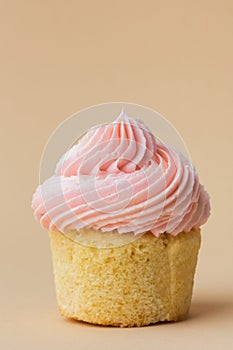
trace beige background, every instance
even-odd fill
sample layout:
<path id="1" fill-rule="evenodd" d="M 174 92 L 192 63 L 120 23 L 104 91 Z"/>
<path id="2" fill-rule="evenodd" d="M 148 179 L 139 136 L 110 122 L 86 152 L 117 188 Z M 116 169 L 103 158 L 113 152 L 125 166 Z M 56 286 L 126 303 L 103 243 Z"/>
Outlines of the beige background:
<path id="1" fill-rule="evenodd" d="M 232 100 L 233 78 L 233 1 L 180 1 L 35 1 L 10 1 L 0 1 L 1 64 L 0 68 L 1 162 L 1 219 L 2 230 L 1 253 L 1 315 L 0 336 L 1 348 L 8 349 L 65 349 L 125 349 L 131 347 L 135 349 L 203 348 L 220 349 L 233 343 L 232 328 L 233 314 L 232 193 L 233 109 Z M 185 140 L 201 179 L 210 193 L 212 201 L 212 216 L 203 230 L 203 239 L 190 318 L 184 322 L 133 329 L 123 329 L 99 327 L 68 321 L 59 316 L 56 306 L 51 265 L 48 236 L 34 220 L 30 204 L 32 194 L 38 183 L 38 172 L 41 153 L 50 134 L 59 123 L 78 110 L 98 103 L 121 100 L 141 104 L 156 109 L 174 124 Z"/>

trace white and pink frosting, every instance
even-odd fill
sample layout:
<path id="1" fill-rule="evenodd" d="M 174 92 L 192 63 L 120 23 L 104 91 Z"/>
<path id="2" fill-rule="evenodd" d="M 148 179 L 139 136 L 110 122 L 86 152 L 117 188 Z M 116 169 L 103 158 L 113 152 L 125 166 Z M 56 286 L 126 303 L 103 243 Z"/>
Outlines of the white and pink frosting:
<path id="1" fill-rule="evenodd" d="M 83 228 L 91 228 L 105 232 L 115 230 L 119 233 L 134 232 L 136 235 L 150 230 L 156 237 L 165 232 L 175 236 L 182 231 L 187 232 L 204 224 L 210 215 L 210 205 L 209 196 L 200 183 L 194 167 L 181 153 L 157 140 L 142 121 L 127 116 L 123 111 L 116 120 L 110 124 L 93 127 L 67 152 L 63 156 L 56 166 L 55 174 L 38 187 L 33 196 L 32 205 L 36 219 L 40 221 L 41 225 L 48 230 L 65 232 L 69 230 L 79 230 Z"/>

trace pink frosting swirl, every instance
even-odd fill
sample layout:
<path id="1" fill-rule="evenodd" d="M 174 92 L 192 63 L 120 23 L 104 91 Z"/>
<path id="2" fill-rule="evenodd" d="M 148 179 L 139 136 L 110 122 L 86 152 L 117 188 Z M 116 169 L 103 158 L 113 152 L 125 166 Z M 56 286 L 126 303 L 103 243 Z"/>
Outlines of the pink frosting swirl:
<path id="1" fill-rule="evenodd" d="M 140 120 L 128 117 L 123 111 L 114 122 L 108 125 L 102 125 L 91 128 L 69 151 L 65 153 L 57 165 L 54 175 L 39 186 L 33 196 L 32 205 L 36 219 L 40 221 L 41 225 L 48 230 L 65 232 L 71 229 L 91 228 L 105 232 L 115 230 L 121 233 L 132 232 L 139 234 L 150 230 L 156 237 L 165 232 L 175 235 L 182 231 L 188 232 L 193 228 L 198 228 L 207 221 L 210 213 L 210 205 L 209 196 L 200 183 L 194 167 L 182 154 L 158 141 Z"/>

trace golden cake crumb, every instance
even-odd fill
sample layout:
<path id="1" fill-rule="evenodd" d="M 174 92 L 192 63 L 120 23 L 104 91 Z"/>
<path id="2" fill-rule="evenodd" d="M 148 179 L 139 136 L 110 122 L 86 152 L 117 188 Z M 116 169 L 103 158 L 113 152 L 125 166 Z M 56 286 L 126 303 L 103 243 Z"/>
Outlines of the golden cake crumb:
<path id="1" fill-rule="evenodd" d="M 60 232 L 50 232 L 50 237 L 54 271 L 56 291 L 60 313 L 67 317 L 95 324 L 125 327 L 142 326 L 162 321 L 175 321 L 186 317 L 191 301 L 193 282 L 197 259 L 201 239 L 200 230 L 196 229 L 186 233 L 182 232 L 175 237 L 165 233 L 157 239 L 152 233 L 148 232 L 132 242 L 118 247 L 110 248 L 100 248 L 84 246 L 73 241 Z"/>

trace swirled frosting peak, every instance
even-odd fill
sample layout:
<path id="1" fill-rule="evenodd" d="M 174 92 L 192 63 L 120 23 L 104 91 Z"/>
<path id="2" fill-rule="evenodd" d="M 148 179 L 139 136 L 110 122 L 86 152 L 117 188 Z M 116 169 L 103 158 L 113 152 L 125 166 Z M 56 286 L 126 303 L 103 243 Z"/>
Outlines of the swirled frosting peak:
<path id="1" fill-rule="evenodd" d="M 194 167 L 181 153 L 157 140 L 143 122 L 138 119 L 128 117 L 123 110 L 116 120 L 109 124 L 99 125 L 92 128 L 69 150 L 62 157 L 55 168 L 55 174 L 38 187 L 33 196 L 32 207 L 36 218 L 44 228 L 54 231 L 58 230 L 64 232 L 74 229 L 91 228 L 105 232 L 115 230 L 120 233 L 133 232 L 137 234 L 150 231 L 157 237 L 162 233 L 166 232 L 175 236 L 182 231 L 188 232 L 193 228 L 198 228 L 207 221 L 210 213 L 210 207 L 209 196 L 200 183 Z"/>

